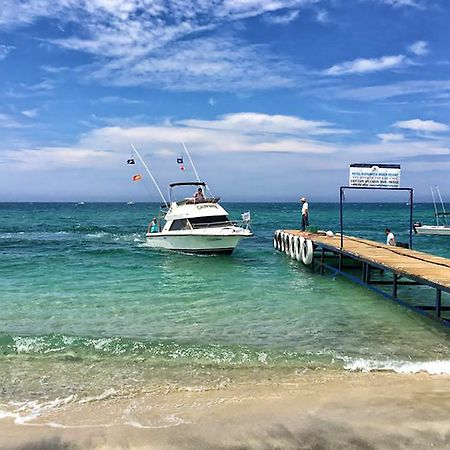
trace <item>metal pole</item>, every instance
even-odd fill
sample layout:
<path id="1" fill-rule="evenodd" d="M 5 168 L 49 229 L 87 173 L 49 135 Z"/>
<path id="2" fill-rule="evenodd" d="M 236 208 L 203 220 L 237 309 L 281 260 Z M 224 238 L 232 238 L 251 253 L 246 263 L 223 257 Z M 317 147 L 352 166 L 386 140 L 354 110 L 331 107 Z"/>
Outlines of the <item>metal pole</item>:
<path id="1" fill-rule="evenodd" d="M 343 248 L 343 193 L 344 191 L 342 185 L 340 188 L 340 234 L 341 234 L 340 239 L 340 243 L 341 251 Z"/>
<path id="2" fill-rule="evenodd" d="M 367 266 L 367 264 L 363 262 L 362 267 L 362 280 L 365 284 L 366 280 Z"/>
<path id="3" fill-rule="evenodd" d="M 442 293 L 441 289 L 436 289 L 436 314 L 439 319 L 441 316 L 441 309 Z"/>
<path id="4" fill-rule="evenodd" d="M 394 273 L 393 276 L 392 296 L 395 300 L 397 298 L 398 288 L 398 275 Z"/>
<path id="5" fill-rule="evenodd" d="M 410 189 L 410 220 L 409 235 L 410 233 L 409 240 L 409 246 L 411 250 L 413 247 L 413 189 Z"/>
<path id="6" fill-rule="evenodd" d="M 324 275 L 324 269 L 325 251 L 323 246 L 321 249 L 320 270 L 320 274 L 323 275 Z"/>
<path id="7" fill-rule="evenodd" d="M 163 200 L 166 207 L 168 207 L 167 201 L 166 201 L 164 196 L 161 191 L 157 183 L 147 166 L 144 161 L 141 157 L 139 153 L 133 144 L 132 143 L 130 144 L 134 152 L 136 153 L 144 167 L 148 173 L 156 187 L 160 195 Z"/>

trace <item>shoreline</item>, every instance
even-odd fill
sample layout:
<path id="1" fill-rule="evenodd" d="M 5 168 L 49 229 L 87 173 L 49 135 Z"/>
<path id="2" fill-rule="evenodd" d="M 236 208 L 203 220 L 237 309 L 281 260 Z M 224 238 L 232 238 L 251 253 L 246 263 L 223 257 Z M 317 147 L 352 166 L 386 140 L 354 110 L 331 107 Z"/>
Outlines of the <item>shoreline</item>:
<path id="1" fill-rule="evenodd" d="M 248 448 L 262 449 L 277 448 L 362 448 L 420 449 L 427 447 L 441 449 L 450 448 L 450 375 L 419 374 L 324 372 L 310 371 L 299 376 L 276 381 L 272 379 L 257 383 L 232 384 L 210 390 L 180 389 L 143 390 L 134 396 L 112 396 L 97 400 L 63 404 L 25 424 L 16 424 L 13 417 L 0 419 L 0 448 L 9 450 L 36 449 L 64 449 L 153 448 L 157 449 Z"/>

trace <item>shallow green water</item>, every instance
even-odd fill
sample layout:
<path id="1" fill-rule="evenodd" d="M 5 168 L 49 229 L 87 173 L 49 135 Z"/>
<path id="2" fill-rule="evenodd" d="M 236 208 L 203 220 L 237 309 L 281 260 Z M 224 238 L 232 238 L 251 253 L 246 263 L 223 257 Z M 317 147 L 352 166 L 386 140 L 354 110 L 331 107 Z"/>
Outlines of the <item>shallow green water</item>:
<path id="1" fill-rule="evenodd" d="M 144 245 L 147 221 L 156 213 L 157 205 L 93 204 L 0 204 L 0 403 L 63 397 L 69 392 L 79 395 L 99 395 L 111 388 L 124 391 L 175 384 L 181 386 L 213 386 L 227 380 L 250 380 L 284 374 L 301 374 L 301 370 L 362 370 L 381 369 L 411 372 L 422 370 L 450 374 L 449 332 L 445 327 L 385 300 L 378 295 L 341 278 L 323 277 L 272 249 L 272 235 L 275 228 L 298 228 L 298 206 L 294 204 L 225 204 L 234 219 L 249 208 L 252 213 L 255 237 L 242 243 L 232 256 L 196 256 L 152 250 Z M 388 226 L 395 231 L 398 240 L 407 242 L 408 208 L 405 204 L 345 204 L 346 232 L 384 242 L 384 228 Z M 311 223 L 325 229 L 338 230 L 338 204 L 311 204 Z M 450 237 L 417 237 L 414 248 L 450 257 Z M 414 219 L 432 223 L 432 205 L 416 205 Z"/>

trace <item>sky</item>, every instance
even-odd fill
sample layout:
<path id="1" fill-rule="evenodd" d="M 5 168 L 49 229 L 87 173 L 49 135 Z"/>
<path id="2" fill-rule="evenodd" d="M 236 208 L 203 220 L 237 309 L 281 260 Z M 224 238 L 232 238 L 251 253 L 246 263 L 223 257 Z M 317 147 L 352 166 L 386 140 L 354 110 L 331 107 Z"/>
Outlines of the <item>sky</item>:
<path id="1" fill-rule="evenodd" d="M 450 1 L 444 0 L 60 0 L 3 0 L 0 15 L 0 201 L 158 201 L 158 194 L 142 165 L 129 166 L 130 143 L 136 146 L 165 194 L 168 182 L 195 180 L 195 175 L 182 148 L 182 141 L 189 149 L 201 178 L 206 180 L 215 194 L 227 201 L 296 201 L 306 195 L 310 201 L 338 201 L 338 187 L 347 184 L 349 163 L 401 163 L 401 186 L 414 188 L 417 201 L 431 201 L 430 186 L 438 185 L 445 199 L 450 200 Z M 399 195 L 384 192 L 376 195 L 388 201 Z M 184 156 L 186 171 L 181 171 L 176 160 Z M 142 174 L 142 181 L 132 181 L 133 174 Z"/>

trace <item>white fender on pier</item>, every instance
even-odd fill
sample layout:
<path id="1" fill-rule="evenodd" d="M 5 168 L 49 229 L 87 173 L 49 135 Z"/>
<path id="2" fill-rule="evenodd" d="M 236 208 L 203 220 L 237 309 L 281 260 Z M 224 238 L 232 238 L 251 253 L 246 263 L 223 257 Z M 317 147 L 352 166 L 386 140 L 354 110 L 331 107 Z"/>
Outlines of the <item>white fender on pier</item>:
<path id="1" fill-rule="evenodd" d="M 295 248 L 295 257 L 297 261 L 302 261 L 301 250 L 303 246 L 304 238 L 304 237 L 295 236 L 294 244 Z"/>
<path id="2" fill-rule="evenodd" d="M 277 249 L 280 251 L 282 251 L 282 231 L 280 230 L 278 231 L 277 240 Z"/>
<path id="3" fill-rule="evenodd" d="M 302 262 L 306 265 L 311 265 L 313 261 L 314 252 L 313 245 L 312 241 L 308 239 L 305 239 L 302 246 L 301 252 L 302 258 Z"/>
<path id="4" fill-rule="evenodd" d="M 291 235 L 290 240 L 290 257 L 293 259 L 295 259 L 295 237 L 297 236 Z"/>
<path id="5" fill-rule="evenodd" d="M 279 230 L 277 230 L 274 232 L 273 241 L 273 245 L 274 249 L 277 249 L 278 251 L 278 240 Z"/>
<path id="6" fill-rule="evenodd" d="M 285 236 L 285 252 L 288 256 L 290 253 L 290 239 L 291 235 L 286 233 Z"/>

